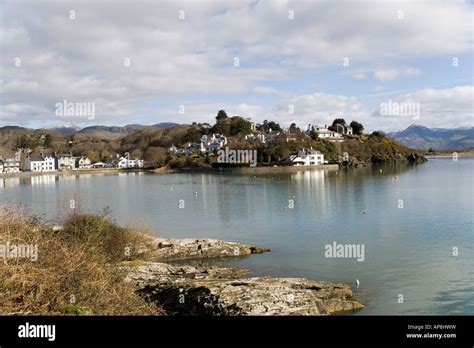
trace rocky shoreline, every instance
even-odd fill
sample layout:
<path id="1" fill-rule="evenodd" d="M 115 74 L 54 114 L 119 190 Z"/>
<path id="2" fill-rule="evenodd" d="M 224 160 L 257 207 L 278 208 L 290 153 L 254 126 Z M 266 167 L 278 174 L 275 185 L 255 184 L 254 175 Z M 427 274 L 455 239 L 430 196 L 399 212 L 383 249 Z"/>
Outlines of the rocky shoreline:
<path id="1" fill-rule="evenodd" d="M 168 315 L 323 315 L 339 313 L 352 313 L 363 308 L 362 304 L 352 297 L 353 293 L 349 285 L 345 284 L 310 280 L 302 278 L 245 277 L 251 272 L 245 269 L 237 268 L 181 266 L 169 264 L 168 261 L 241 256 L 271 251 L 268 248 L 210 239 L 166 239 L 149 237 L 149 242 L 140 251 L 145 261 L 138 260 L 125 262 L 123 267 L 127 272 L 126 281 L 132 284 L 140 296 L 164 309 Z"/>

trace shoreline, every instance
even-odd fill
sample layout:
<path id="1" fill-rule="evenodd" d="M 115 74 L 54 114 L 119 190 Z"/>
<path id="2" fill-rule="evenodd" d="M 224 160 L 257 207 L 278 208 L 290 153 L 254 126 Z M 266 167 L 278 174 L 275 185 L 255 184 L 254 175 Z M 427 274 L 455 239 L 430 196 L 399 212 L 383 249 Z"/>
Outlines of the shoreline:
<path id="1" fill-rule="evenodd" d="M 328 164 L 326 165 L 296 166 L 259 167 L 227 168 L 185 168 L 175 169 L 167 167 L 163 167 L 154 169 L 120 169 L 116 168 L 110 169 L 91 169 L 63 171 L 37 172 L 0 173 L 0 178 L 5 178 L 22 177 L 26 178 L 30 177 L 39 176 L 55 175 L 62 176 L 88 174 L 106 174 L 115 175 L 121 173 L 140 173 L 163 174 L 186 173 L 212 173 L 229 172 L 246 174 L 244 173 L 267 173 L 274 172 L 278 173 L 304 171 L 319 170 L 339 170 L 339 164 Z"/>
<path id="2" fill-rule="evenodd" d="M 52 175 L 63 176 L 68 176 L 86 174 L 93 174 L 116 175 L 122 173 L 137 173 L 160 174 L 198 173 L 223 173 L 246 174 L 286 173 L 321 170 L 328 171 L 336 171 L 346 167 L 336 163 L 336 164 L 311 165 L 307 166 L 300 165 L 288 166 L 268 166 L 246 167 L 196 167 L 174 168 L 169 167 L 151 168 L 126 169 L 114 168 L 84 169 L 61 171 L 39 172 L 32 172 L 0 173 L 0 178 L 14 178 L 18 177 L 23 178 Z M 440 154 L 436 155 L 425 155 L 427 159 L 432 158 L 450 158 L 453 154 Z M 459 153 L 458 158 L 467 158 L 474 157 L 474 153 Z M 370 163 L 360 162 L 362 167 L 374 165 L 374 163 Z M 360 166 L 349 166 L 356 168 Z M 377 165 L 381 164 L 375 163 Z"/>
<path id="3" fill-rule="evenodd" d="M 122 262 L 127 273 L 126 280 L 134 286 L 137 293 L 147 301 L 163 308 L 168 315 L 216 315 L 235 316 L 258 315 L 317 315 L 352 314 L 363 309 L 364 305 L 354 297 L 350 285 L 343 283 L 320 281 L 303 278 L 246 277 L 252 272 L 248 269 L 211 266 L 193 266 L 186 264 L 174 264 L 170 261 L 185 261 L 223 258 L 259 254 L 272 251 L 267 248 L 213 239 L 168 239 L 146 236 L 149 242 L 142 251 L 143 259 Z"/>

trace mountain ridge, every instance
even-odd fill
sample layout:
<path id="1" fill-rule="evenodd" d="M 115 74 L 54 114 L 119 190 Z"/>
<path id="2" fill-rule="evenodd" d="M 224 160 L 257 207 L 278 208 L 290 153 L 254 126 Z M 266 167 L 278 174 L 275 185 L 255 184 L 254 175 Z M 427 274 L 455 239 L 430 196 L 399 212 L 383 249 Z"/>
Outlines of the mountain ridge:
<path id="1" fill-rule="evenodd" d="M 401 131 L 387 133 L 388 136 L 393 138 L 402 144 L 412 148 L 420 149 L 447 150 L 465 150 L 474 148 L 474 127 L 444 128 L 430 128 L 420 125 L 413 124 Z"/>

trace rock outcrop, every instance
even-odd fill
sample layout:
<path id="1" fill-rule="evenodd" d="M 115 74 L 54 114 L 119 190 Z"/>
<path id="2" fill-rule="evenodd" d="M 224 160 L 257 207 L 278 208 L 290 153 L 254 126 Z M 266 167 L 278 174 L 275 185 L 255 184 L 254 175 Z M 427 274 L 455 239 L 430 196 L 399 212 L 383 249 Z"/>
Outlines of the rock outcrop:
<path id="1" fill-rule="evenodd" d="M 270 251 L 269 249 L 256 246 L 218 240 L 212 239 L 175 239 L 151 238 L 147 246 L 146 250 L 143 251 L 146 255 L 148 259 L 155 261 L 167 261 L 188 259 L 211 258 L 217 258 L 235 256 L 242 256 Z"/>
<path id="2" fill-rule="evenodd" d="M 352 289 L 346 284 L 315 281 L 302 278 L 272 278 L 268 277 L 240 278 L 248 273 L 247 270 L 231 268 L 178 266 L 154 262 L 146 262 L 134 267 L 127 266 L 129 271 L 127 279 L 136 286 L 138 293 L 149 301 L 158 305 L 171 315 L 324 315 L 342 312 L 352 312 L 362 309 L 363 305 L 352 297 Z"/>

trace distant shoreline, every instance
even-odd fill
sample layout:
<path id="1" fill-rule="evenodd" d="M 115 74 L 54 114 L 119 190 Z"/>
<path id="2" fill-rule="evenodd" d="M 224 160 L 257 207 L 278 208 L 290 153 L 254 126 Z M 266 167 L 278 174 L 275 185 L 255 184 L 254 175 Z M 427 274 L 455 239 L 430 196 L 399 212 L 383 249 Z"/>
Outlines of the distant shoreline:
<path id="1" fill-rule="evenodd" d="M 222 168 L 183 168 L 175 169 L 167 167 L 152 169 L 94 169 L 62 171 L 36 172 L 0 173 L 0 178 L 21 177 L 30 177 L 48 175 L 62 175 L 99 174 L 137 173 L 138 172 L 160 174 L 183 173 L 210 173 L 229 172 L 246 174 L 244 173 L 273 173 L 292 172 L 314 170 L 338 170 L 339 166 L 336 164 L 327 164 L 325 165 L 297 166 L 257 167 L 244 167 Z"/>
<path id="2" fill-rule="evenodd" d="M 90 169 L 62 171 L 37 172 L 27 171 L 29 172 L 5 173 L 0 173 L 0 178 L 17 177 L 28 177 L 48 175 L 65 175 L 88 174 L 112 174 L 132 172 L 142 172 L 147 171 L 142 169 L 125 169 L 127 170 L 116 168 L 109 169 Z"/>
<path id="3" fill-rule="evenodd" d="M 250 174 L 265 173 L 277 173 L 296 172 L 300 171 L 323 170 L 339 170 L 339 164 L 325 164 L 323 165 L 295 166 L 271 166 L 249 167 L 228 167 L 206 168 L 182 168 L 177 172 L 182 173 L 204 172 L 217 173 L 223 172 L 230 173 Z"/>
<path id="4" fill-rule="evenodd" d="M 186 173 L 234 173 L 241 174 L 276 173 L 283 173 L 304 171 L 323 170 L 335 171 L 340 169 L 339 164 L 326 164 L 322 165 L 298 166 L 268 166 L 246 167 L 220 167 L 216 168 L 206 167 L 200 167 L 176 168 L 164 167 L 153 169 L 123 169 L 117 168 L 87 169 L 63 171 L 39 172 L 0 173 L 0 178 L 29 177 L 48 175 L 57 175 L 61 176 L 87 174 L 109 174 L 113 175 L 121 173 L 142 173 L 163 174 Z M 428 158 L 452 158 L 452 154 L 446 154 L 424 155 Z M 458 153 L 458 157 L 466 158 L 469 157 L 474 157 L 474 151 L 472 152 L 462 152 Z"/>

